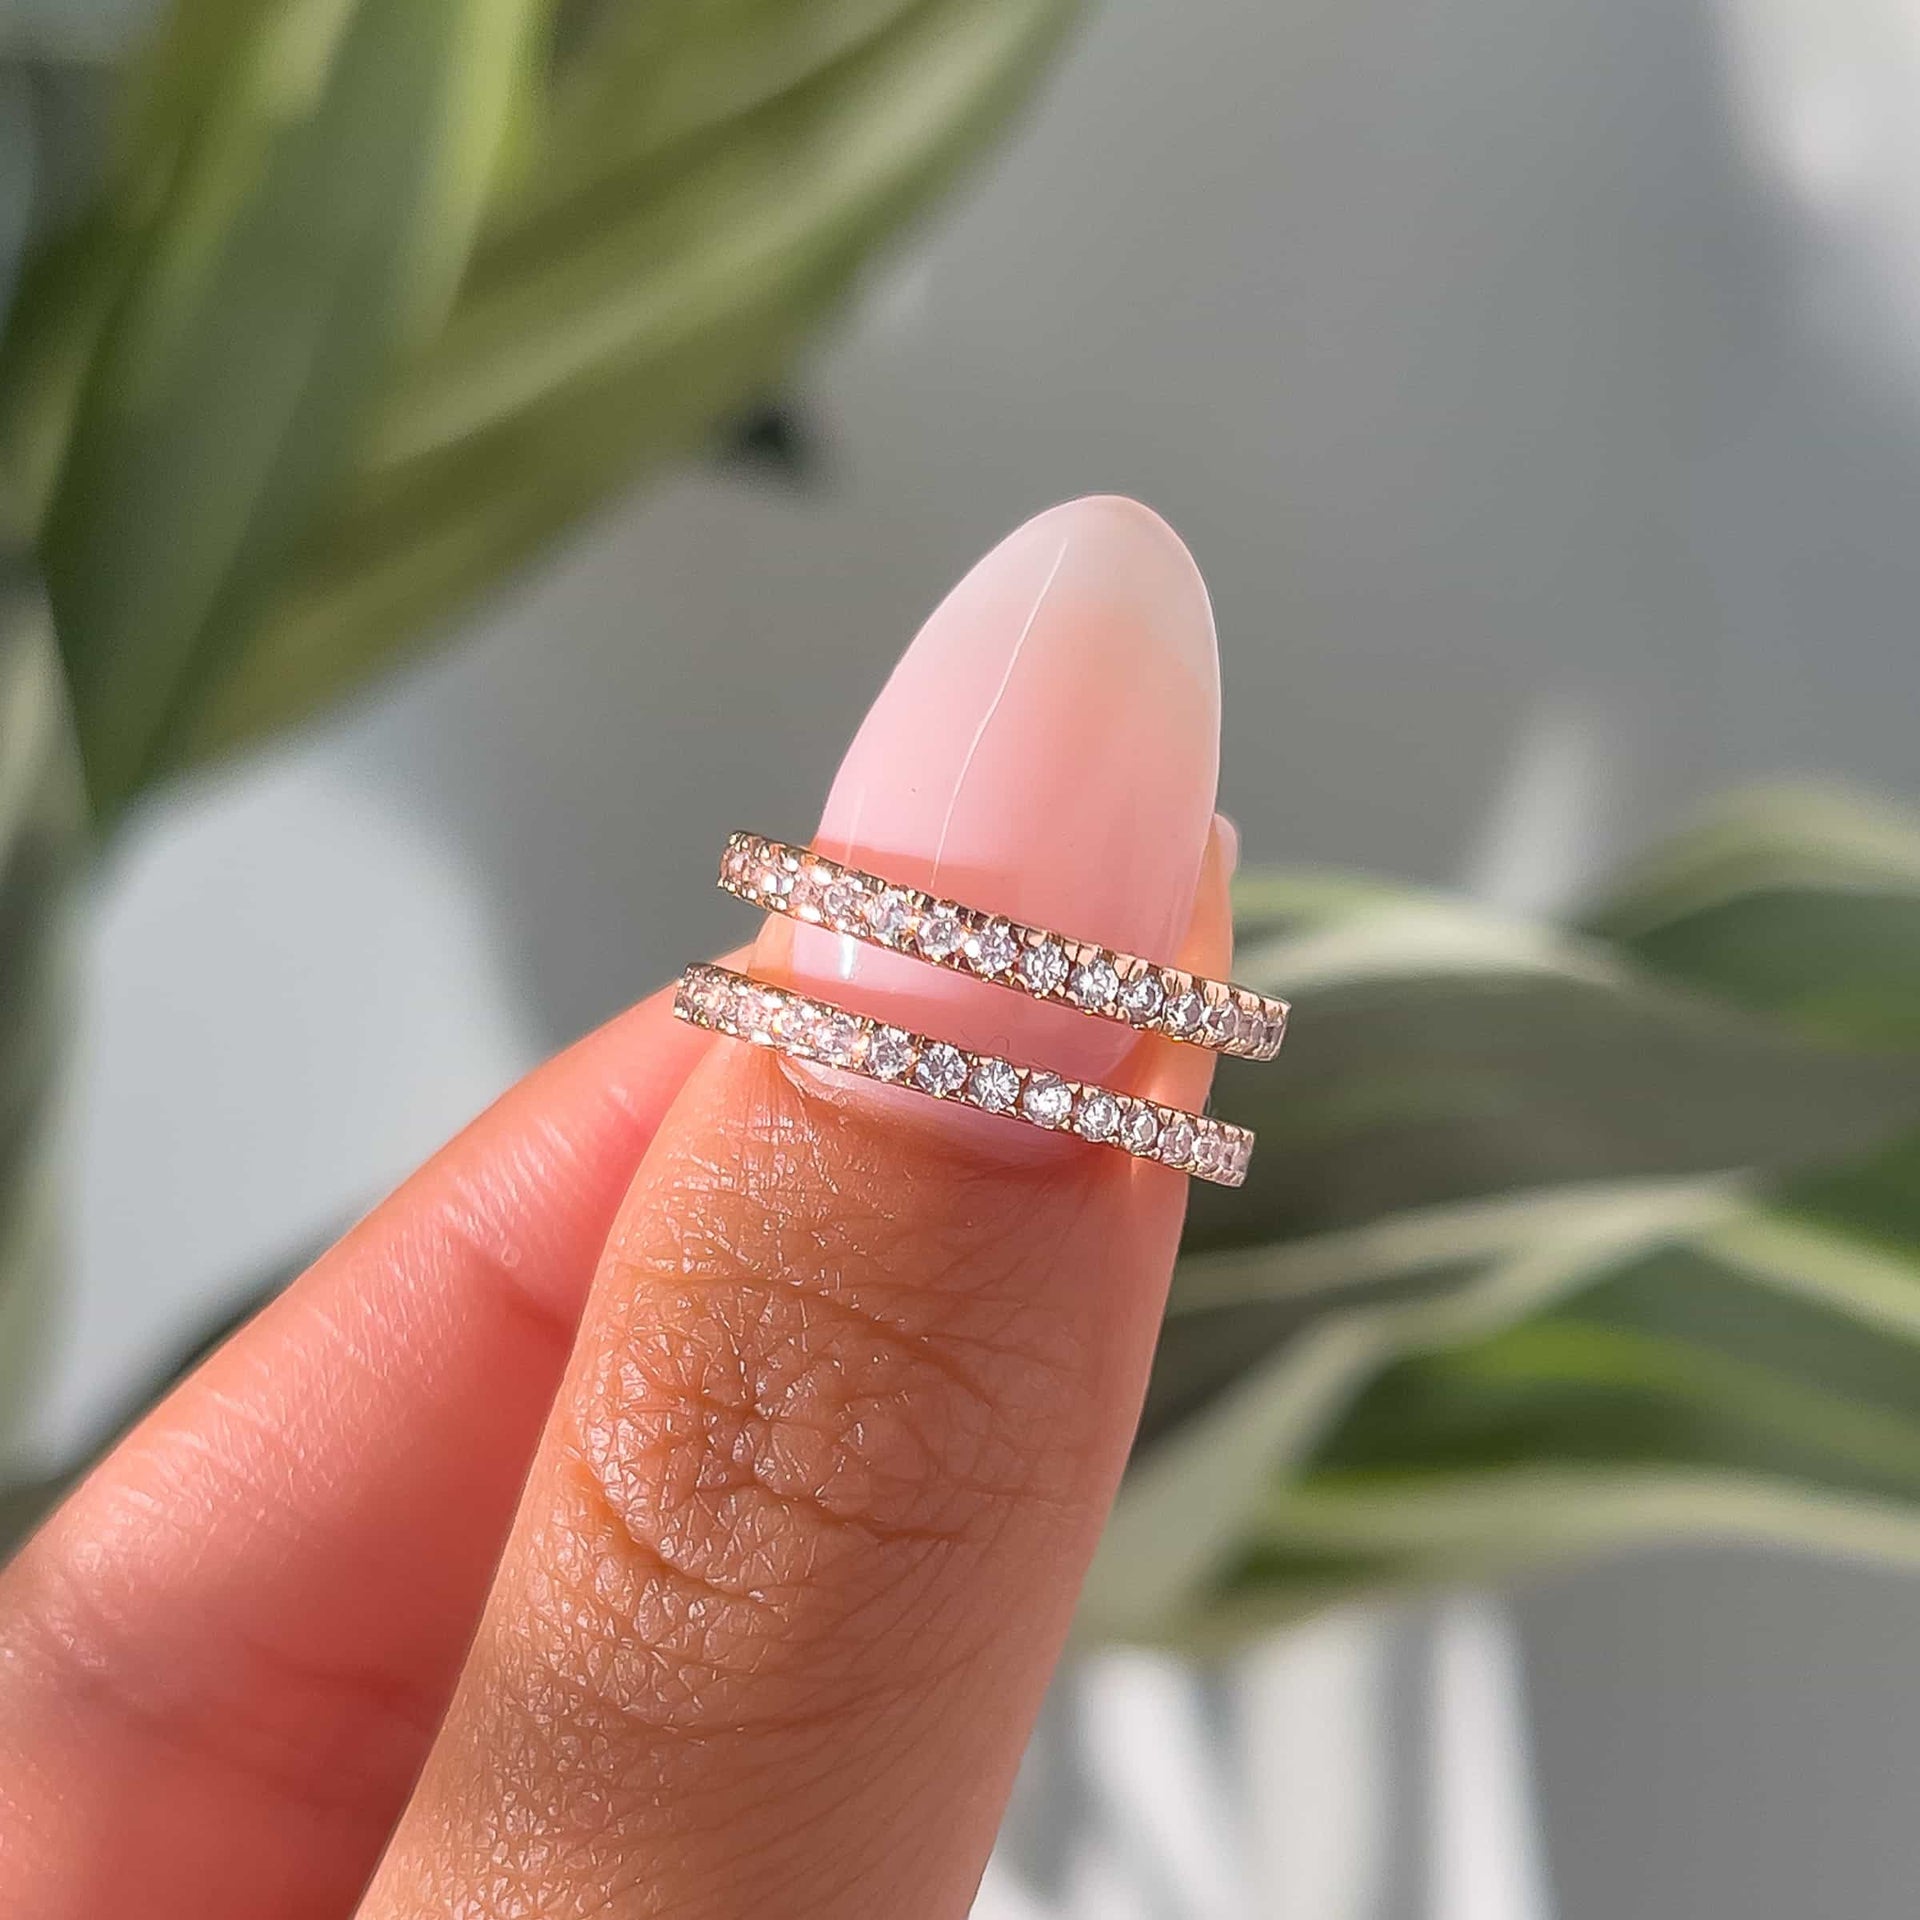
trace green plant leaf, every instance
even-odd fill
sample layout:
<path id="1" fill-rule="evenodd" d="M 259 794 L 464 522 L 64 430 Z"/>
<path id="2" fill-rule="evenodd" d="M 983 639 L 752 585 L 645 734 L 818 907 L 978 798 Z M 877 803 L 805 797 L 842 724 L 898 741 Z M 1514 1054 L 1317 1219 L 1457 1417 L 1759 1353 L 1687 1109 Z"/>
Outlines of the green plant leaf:
<path id="1" fill-rule="evenodd" d="M 1241 973 L 1295 1000 L 1292 1036 L 1277 1068 L 1222 1075 L 1222 1107 L 1263 1134 L 1240 1206 L 1196 1199 L 1134 1462 L 1088 1588 L 1081 1628 L 1091 1635 L 1220 1645 L 1346 1595 L 1414 1584 L 1495 1577 L 1545 1558 L 1661 1539 L 1755 1537 L 1920 1564 L 1920 1062 L 1898 1052 L 1874 1055 L 1822 1022 L 1770 1017 L 1649 971 L 1630 948 L 1503 923 L 1456 901 L 1315 877 L 1253 876 Z M 1800 913 L 1851 902 L 1814 853 Z M 1684 915 L 1709 889 L 1671 884 L 1666 913 Z M 1827 945 L 1843 970 L 1852 920 L 1840 912 Z M 1900 860 L 1881 855 L 1871 871 L 1897 884 Z"/>
<path id="2" fill-rule="evenodd" d="M 42 596 L 23 563 L 0 561 L 0 1440 L 39 1358 L 41 1323 L 55 1290 L 58 1233 L 51 1116 L 70 1035 L 73 899 L 84 846 L 85 819 L 78 768 L 53 637 Z"/>
<path id="3" fill-rule="evenodd" d="M 40 536 L 65 643 L 91 790 L 108 816 L 145 780 L 300 717 L 439 629 L 506 571 L 662 461 L 688 452 L 780 377 L 810 330 L 844 299 L 875 244 L 920 210 L 1007 118 L 1076 11 L 1074 0 L 703 0 L 688 6 L 574 5 L 546 32 L 553 0 L 431 0 L 399 9 L 353 0 L 184 0 L 137 81 L 127 148 L 103 206 L 35 256 L 0 357 L 0 501 L 8 525 Z"/>
<path id="4" fill-rule="evenodd" d="M 1838 1160 L 1875 1144 L 1920 1115 L 1920 1074 L 1908 1059 L 1865 1054 L 1658 978 L 1603 942 L 1509 921 L 1423 893 L 1350 887 L 1337 894 L 1315 884 L 1311 912 L 1296 912 L 1284 932 L 1242 939 L 1236 970 L 1249 983 L 1288 995 L 1297 1011 L 1279 1064 L 1223 1063 L 1216 1088 L 1219 1109 L 1261 1136 L 1252 1184 L 1238 1195 L 1195 1189 L 1188 1247 L 1256 1244 L 1388 1218 L 1402 1210 L 1574 1183 L 1755 1168 L 1782 1170 Z M 1277 899 L 1278 881 L 1256 875 L 1262 901 Z"/>
<path id="5" fill-rule="evenodd" d="M 1065 0 L 836 0 L 780 10 L 778 34 L 755 37 L 766 5 L 695 9 L 669 45 L 639 20 L 575 63 L 583 77 L 559 86 L 522 174 L 486 233 L 448 327 L 410 362 L 378 412 L 351 489 L 311 534 L 236 666 L 199 714 L 182 748 L 204 755 L 277 725 L 303 705 L 345 687 L 438 625 L 574 520 L 663 461 L 704 445 L 715 423 L 770 386 L 820 320 L 842 302 L 874 245 L 926 204 L 1023 98 L 1076 9 Z M 613 110 L 623 93 L 639 103 L 629 116 Z"/>
<path id="6" fill-rule="evenodd" d="M 1736 795 L 1696 828 L 1657 850 L 1585 916 L 1587 929 L 1630 953 L 1645 967 L 1748 1008 L 1784 1017 L 1810 1032 L 1862 1047 L 1920 1050 L 1920 819 L 1885 804 L 1826 789 L 1789 786 Z"/>
<path id="7" fill-rule="evenodd" d="M 47 379 L 40 435 L 58 454 L 39 539 L 94 805 L 108 817 L 142 781 L 178 758 L 178 741 L 243 650 L 250 623 L 299 537 L 347 472 L 367 406 L 402 352 L 437 330 L 464 269 L 541 14 L 534 0 L 423 0 L 387 7 L 356 0 L 183 0 L 142 74 L 133 132 L 106 203 L 24 296 L 56 311 L 22 315 L 30 375 Z M 78 361 L 64 387 L 46 368 Z"/>

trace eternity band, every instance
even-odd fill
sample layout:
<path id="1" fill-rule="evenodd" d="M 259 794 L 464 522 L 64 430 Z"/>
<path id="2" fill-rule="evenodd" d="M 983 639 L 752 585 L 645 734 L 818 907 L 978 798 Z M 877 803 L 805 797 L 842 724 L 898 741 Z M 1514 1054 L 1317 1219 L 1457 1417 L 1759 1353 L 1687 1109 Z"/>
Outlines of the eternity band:
<path id="1" fill-rule="evenodd" d="M 1220 1185 L 1238 1188 L 1245 1179 L 1254 1136 L 1245 1128 L 1022 1065 L 997 1055 L 973 1052 L 712 965 L 689 966 L 677 986 L 673 1013 L 696 1026 L 940 1099 L 954 1101 L 1050 1131 L 1065 1131 Z"/>
<path id="2" fill-rule="evenodd" d="M 1262 1061 L 1274 1059 L 1285 1035 L 1287 1002 L 989 914 L 852 869 L 805 849 L 739 832 L 730 835 L 718 878 L 723 889 L 757 906 L 1088 1013 L 1236 1057 Z"/>

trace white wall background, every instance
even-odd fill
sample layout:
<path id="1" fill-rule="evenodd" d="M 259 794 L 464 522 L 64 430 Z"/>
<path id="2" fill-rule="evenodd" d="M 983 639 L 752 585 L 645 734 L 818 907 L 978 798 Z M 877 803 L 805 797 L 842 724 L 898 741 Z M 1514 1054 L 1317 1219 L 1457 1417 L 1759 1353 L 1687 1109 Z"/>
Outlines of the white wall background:
<path id="1" fill-rule="evenodd" d="M 1229 693 L 1224 788 L 1251 857 L 1351 863 L 1553 894 L 1733 778 L 1821 770 L 1914 792 L 1920 681 L 1920 23 L 1901 0 L 1303 0 L 1110 0 L 1003 162 L 900 261 L 797 386 L 827 446 L 809 491 L 696 474 L 618 512 L 492 610 L 468 643 L 300 742 L 151 810 L 106 874 L 89 970 L 88 1054 L 74 1109 L 73 1228 L 81 1272 L 32 1442 L 65 1448 L 252 1274 L 332 1230 L 536 1056 L 739 930 L 708 884 L 717 836 L 733 823 L 805 831 L 854 716 L 921 614 L 976 553 L 1024 514 L 1071 492 L 1135 491 L 1186 531 L 1217 592 Z M 1558 1578 L 1518 1601 L 1551 1874 L 1564 1920 L 1904 1917 L 1920 1878 L 1920 1592 L 1878 1576 L 1716 1554 Z M 1510 827 L 1523 801 L 1552 826 L 1545 862 L 1514 853 Z"/>

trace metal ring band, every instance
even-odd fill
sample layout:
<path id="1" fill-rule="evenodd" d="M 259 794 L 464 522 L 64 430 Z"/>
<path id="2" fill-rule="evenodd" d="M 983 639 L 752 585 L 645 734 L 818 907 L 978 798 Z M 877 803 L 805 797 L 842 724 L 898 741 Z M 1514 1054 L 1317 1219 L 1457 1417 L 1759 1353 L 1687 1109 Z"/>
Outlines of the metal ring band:
<path id="1" fill-rule="evenodd" d="M 1254 1135 L 1245 1128 L 1013 1062 L 998 1055 L 972 1052 L 719 967 L 698 964 L 684 971 L 676 991 L 673 1013 L 692 1024 L 809 1060 L 1052 1131 L 1066 1131 L 1223 1186 L 1238 1187 L 1246 1176 Z"/>
<path id="2" fill-rule="evenodd" d="M 721 888 L 752 904 L 1055 1003 L 1214 1051 L 1252 1060 L 1272 1060 L 1281 1048 L 1289 1009 L 1285 1001 L 991 915 L 842 865 L 808 850 L 737 831 L 729 839 L 718 876 Z"/>

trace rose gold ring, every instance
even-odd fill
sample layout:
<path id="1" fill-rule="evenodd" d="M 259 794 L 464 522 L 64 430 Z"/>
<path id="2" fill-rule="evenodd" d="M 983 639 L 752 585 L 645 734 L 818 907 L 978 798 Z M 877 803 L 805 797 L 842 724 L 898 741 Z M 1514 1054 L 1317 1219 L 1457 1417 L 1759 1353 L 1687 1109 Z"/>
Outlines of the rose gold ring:
<path id="1" fill-rule="evenodd" d="M 1224 1186 L 1237 1188 L 1245 1180 L 1254 1136 L 1245 1128 L 1014 1062 L 998 1055 L 973 1052 L 711 965 L 688 967 L 676 988 L 674 1014 L 697 1026 L 939 1099 L 955 1101 L 1050 1131 L 1064 1131 Z"/>
<path id="2" fill-rule="evenodd" d="M 754 905 L 1080 1011 L 1236 1057 L 1270 1061 L 1281 1049 L 1289 1008 L 1285 1001 L 995 916 L 853 869 L 802 848 L 734 832 L 721 862 L 719 885 Z"/>

